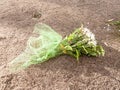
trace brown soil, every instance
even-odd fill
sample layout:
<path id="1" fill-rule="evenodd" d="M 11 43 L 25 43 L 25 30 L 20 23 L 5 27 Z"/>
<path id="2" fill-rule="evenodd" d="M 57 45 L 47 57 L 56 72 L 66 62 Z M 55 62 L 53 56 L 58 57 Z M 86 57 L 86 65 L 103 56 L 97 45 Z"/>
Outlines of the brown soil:
<path id="1" fill-rule="evenodd" d="M 114 30 L 108 28 L 105 22 L 110 19 L 120 19 L 120 0 L 1 0 L 0 3 L 0 90 L 119 90 L 120 88 L 120 41 L 118 33 Z M 107 54 L 103 57 L 99 57 L 95 58 L 91 57 L 87 57 L 85 56 L 80 58 L 80 62 L 81 63 L 77 64 L 74 58 L 66 56 L 61 56 L 40 65 L 35 65 L 25 70 L 18 73 L 12 74 L 6 70 L 6 65 L 18 55 L 25 49 L 27 39 L 32 35 L 33 27 L 38 22 L 40 22 L 48 24 L 54 28 L 57 32 L 64 36 L 69 34 L 72 30 L 84 23 L 86 27 L 90 28 L 95 35 L 99 43 L 103 45 Z"/>

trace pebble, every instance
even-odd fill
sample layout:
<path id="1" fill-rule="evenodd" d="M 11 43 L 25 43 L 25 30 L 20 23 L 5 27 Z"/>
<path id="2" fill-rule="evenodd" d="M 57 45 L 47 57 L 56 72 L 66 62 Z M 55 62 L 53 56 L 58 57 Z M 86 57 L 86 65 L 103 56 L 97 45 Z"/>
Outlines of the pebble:
<path id="1" fill-rule="evenodd" d="M 0 39 L 6 39 L 6 36 L 4 34 L 0 34 Z"/>

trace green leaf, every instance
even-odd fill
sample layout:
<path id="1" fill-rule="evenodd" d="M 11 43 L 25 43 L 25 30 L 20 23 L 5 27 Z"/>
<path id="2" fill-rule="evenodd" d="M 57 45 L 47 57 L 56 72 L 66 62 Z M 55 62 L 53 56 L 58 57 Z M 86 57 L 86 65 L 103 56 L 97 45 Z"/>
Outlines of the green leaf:
<path id="1" fill-rule="evenodd" d="M 78 62 L 79 60 L 79 58 L 80 54 L 78 50 L 76 48 L 76 58 Z"/>
<path id="2" fill-rule="evenodd" d="M 105 51 L 102 46 L 99 46 L 99 44 L 96 48 L 100 53 L 100 55 L 104 56 L 105 55 Z"/>
<path id="3" fill-rule="evenodd" d="M 82 46 L 83 50 L 84 50 L 85 54 L 88 54 L 88 52 L 86 48 L 84 47 L 86 46 Z"/>
<path id="4" fill-rule="evenodd" d="M 68 50 L 72 51 L 73 50 L 71 46 L 65 46 L 65 49 Z"/>

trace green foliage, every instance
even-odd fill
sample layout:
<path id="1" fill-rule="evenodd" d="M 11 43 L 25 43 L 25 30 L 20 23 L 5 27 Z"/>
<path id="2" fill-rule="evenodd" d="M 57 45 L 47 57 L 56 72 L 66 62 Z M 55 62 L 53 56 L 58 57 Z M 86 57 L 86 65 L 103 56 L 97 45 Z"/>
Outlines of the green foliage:
<path id="1" fill-rule="evenodd" d="M 89 33 L 89 32 L 84 32 L 84 28 L 82 27 L 75 30 L 75 31 L 64 39 L 63 40 L 61 43 L 61 45 L 62 43 L 61 48 L 64 54 L 67 54 L 73 56 L 78 60 L 80 59 L 78 58 L 82 55 L 93 56 L 100 56 L 100 55 L 104 56 L 104 52 L 105 53 L 103 48 L 101 48 L 103 47 L 95 44 L 97 43 L 93 43 L 97 41 L 95 40 L 91 40 L 93 39 L 85 34 Z M 92 33 L 90 31 L 90 35 L 91 34 L 94 34 Z M 70 47 L 68 48 L 65 47 Z"/>
<path id="2" fill-rule="evenodd" d="M 115 26 L 116 26 L 117 29 L 120 29 L 120 21 L 110 21 L 109 24 Z"/>

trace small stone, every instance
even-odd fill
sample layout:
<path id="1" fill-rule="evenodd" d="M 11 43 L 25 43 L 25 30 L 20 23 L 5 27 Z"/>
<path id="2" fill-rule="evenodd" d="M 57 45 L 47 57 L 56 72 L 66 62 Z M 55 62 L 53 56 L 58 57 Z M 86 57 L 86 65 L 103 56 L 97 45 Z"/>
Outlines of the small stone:
<path id="1" fill-rule="evenodd" d="M 6 39 L 6 36 L 4 34 L 0 34 L 0 39 Z"/>

